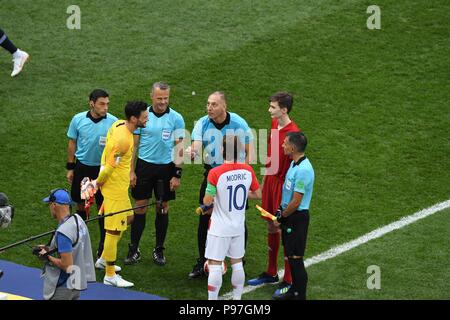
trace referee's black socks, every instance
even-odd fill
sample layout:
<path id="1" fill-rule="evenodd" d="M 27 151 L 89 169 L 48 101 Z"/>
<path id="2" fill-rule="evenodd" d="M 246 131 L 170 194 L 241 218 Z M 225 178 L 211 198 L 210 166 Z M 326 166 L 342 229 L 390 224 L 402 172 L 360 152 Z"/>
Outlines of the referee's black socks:
<path id="1" fill-rule="evenodd" d="M 141 237 L 145 228 L 146 222 L 146 214 L 134 214 L 134 220 L 131 226 L 131 243 L 134 251 L 135 249 L 135 252 L 138 248 Z"/>
<path id="2" fill-rule="evenodd" d="M 306 300 L 306 292 L 308 277 L 304 264 L 303 258 L 299 259 L 295 259 L 289 258 L 289 264 L 291 268 L 292 280 L 292 287 L 293 291 L 298 293 L 298 296 L 293 299 Z"/>
<path id="3" fill-rule="evenodd" d="M 167 212 L 164 214 L 158 213 L 157 212 L 155 221 L 156 239 L 156 247 L 163 247 L 167 232 L 168 228 L 169 218 L 168 219 L 169 213 Z"/>
<path id="4" fill-rule="evenodd" d="M 17 47 L 15 47 L 13 43 L 12 43 L 4 32 L 0 28 L 0 46 L 7 50 L 8 51 L 12 54 L 13 54 L 17 51 Z"/>
<path id="5" fill-rule="evenodd" d="M 209 223 L 211 215 L 200 215 L 199 218 L 199 222 L 197 234 L 198 238 L 198 243 L 199 257 L 201 261 L 202 266 L 204 265 L 203 264 L 206 260 L 204 256 L 205 254 L 207 235 Z"/>

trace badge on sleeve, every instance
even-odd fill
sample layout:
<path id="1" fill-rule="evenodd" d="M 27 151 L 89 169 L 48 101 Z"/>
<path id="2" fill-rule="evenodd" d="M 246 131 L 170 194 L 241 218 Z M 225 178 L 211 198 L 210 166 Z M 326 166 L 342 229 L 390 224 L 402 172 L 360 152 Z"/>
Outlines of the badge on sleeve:
<path id="1" fill-rule="evenodd" d="M 292 186 L 292 184 L 291 180 L 288 179 L 286 182 L 286 188 L 287 190 L 291 190 Z"/>

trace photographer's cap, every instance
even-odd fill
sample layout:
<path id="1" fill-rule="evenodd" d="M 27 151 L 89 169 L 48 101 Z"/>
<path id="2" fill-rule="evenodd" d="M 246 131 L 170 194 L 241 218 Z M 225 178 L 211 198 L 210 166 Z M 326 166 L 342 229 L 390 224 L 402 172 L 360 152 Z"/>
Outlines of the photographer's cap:
<path id="1" fill-rule="evenodd" d="M 69 194 L 67 190 L 63 189 L 57 189 L 53 191 L 51 191 L 51 194 L 47 197 L 43 199 L 43 202 L 50 203 L 48 202 L 53 202 L 64 205 L 70 205 L 73 203 Z"/>

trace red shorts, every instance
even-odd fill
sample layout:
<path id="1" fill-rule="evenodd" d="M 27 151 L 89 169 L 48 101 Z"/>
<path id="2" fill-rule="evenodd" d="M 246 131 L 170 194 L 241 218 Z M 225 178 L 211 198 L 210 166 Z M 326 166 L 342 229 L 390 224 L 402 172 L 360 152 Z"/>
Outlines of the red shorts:
<path id="1" fill-rule="evenodd" d="M 267 211 L 273 214 L 277 211 L 281 202 L 283 181 L 281 181 L 278 177 L 274 175 L 269 175 L 271 176 L 266 176 L 263 187 L 262 192 L 262 207 Z M 270 218 L 260 217 L 268 221 L 271 221 Z"/>

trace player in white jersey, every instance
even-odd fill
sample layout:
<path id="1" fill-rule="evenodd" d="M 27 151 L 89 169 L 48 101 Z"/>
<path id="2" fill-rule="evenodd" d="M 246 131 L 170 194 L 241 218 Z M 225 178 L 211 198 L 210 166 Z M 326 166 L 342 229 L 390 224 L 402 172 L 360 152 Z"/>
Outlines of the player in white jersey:
<path id="1" fill-rule="evenodd" d="M 251 166 L 244 163 L 238 163 L 239 155 L 243 145 L 237 136 L 225 136 L 223 140 L 223 164 L 210 170 L 207 180 L 208 182 L 203 202 L 206 206 L 214 204 L 207 235 L 206 250 L 205 254 L 209 271 L 208 280 L 208 300 L 217 300 L 222 283 L 222 265 L 226 257 L 230 258 L 232 269 L 233 298 L 240 301 L 245 281 L 245 275 L 242 260 L 245 253 L 245 210 L 247 199 L 261 199 L 261 192 L 257 178 Z"/>

